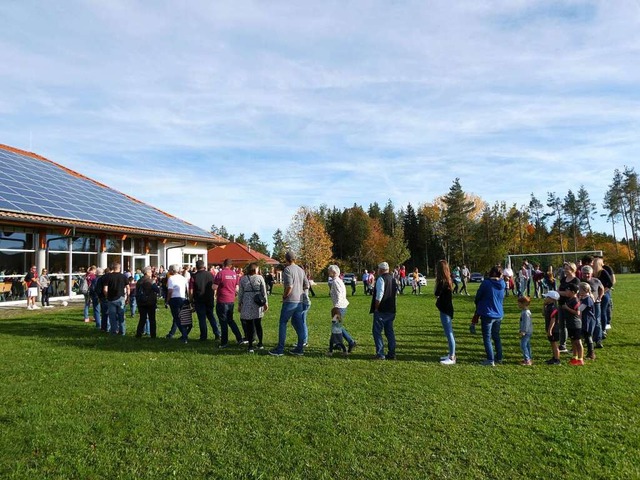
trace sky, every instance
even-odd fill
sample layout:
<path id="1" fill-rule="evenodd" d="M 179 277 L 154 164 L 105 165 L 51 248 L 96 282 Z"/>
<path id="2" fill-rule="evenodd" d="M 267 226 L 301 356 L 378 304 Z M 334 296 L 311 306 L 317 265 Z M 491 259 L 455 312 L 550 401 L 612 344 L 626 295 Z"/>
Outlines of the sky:
<path id="1" fill-rule="evenodd" d="M 397 207 L 422 204 L 446 193 L 456 177 L 464 189 L 491 203 L 528 204 L 532 192 L 544 202 L 548 191 L 563 195 L 584 185 L 599 209 L 615 168 L 640 167 L 640 0 L 568 1 L 555 0 L 287 1 L 151 1 L 97 0 L 50 2 L 35 0 L 2 0 L 0 10 L 0 143 L 34 152 L 208 230 L 211 225 L 224 225 L 229 233 L 257 233 L 269 243 L 277 227 L 285 231 L 299 206 L 348 207 L 392 200 Z M 596 229 L 610 232 L 610 226 L 597 216 Z"/>

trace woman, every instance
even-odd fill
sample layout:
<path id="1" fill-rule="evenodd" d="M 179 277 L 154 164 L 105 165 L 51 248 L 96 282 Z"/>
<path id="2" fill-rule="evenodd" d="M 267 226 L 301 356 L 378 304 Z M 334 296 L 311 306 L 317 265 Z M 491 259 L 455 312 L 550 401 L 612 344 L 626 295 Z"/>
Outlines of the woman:
<path id="1" fill-rule="evenodd" d="M 575 274 L 576 272 L 576 265 L 571 262 L 565 262 L 563 266 L 563 275 L 559 283 L 558 292 L 560 296 L 558 303 L 559 342 L 559 351 L 562 353 L 567 353 L 568 351 L 566 347 L 567 336 L 566 319 L 567 314 L 562 307 L 567 303 L 567 299 L 569 295 L 567 292 L 567 286 L 570 284 L 574 284 L 577 292 L 580 282 L 580 281 Z"/>
<path id="2" fill-rule="evenodd" d="M 135 290 L 136 302 L 139 314 L 139 320 L 136 332 L 136 337 L 140 339 L 147 329 L 151 338 L 156 338 L 157 327 L 156 318 L 157 299 L 161 292 L 159 287 L 152 277 L 152 267 L 145 267 L 143 271 L 143 275 L 137 283 Z"/>
<path id="3" fill-rule="evenodd" d="M 482 333 L 484 346 L 487 358 L 482 364 L 488 366 L 495 366 L 496 362 L 500 363 L 503 357 L 500 334 L 501 321 L 504 315 L 503 303 L 506 287 L 504 280 L 502 278 L 502 270 L 500 266 L 494 266 L 489 273 L 489 277 L 482 282 L 476 294 L 475 300 L 476 312 L 481 318 Z M 492 339 L 495 346 L 495 353 L 492 345 Z"/>
<path id="4" fill-rule="evenodd" d="M 456 363 L 455 346 L 455 341 L 453 333 L 452 322 L 454 314 L 452 299 L 452 283 L 450 269 L 446 260 L 440 260 L 436 267 L 436 283 L 434 292 L 437 299 L 436 306 L 440 313 L 440 317 L 444 332 L 448 342 L 448 355 L 441 358 L 440 363 L 444 365 L 453 365 Z"/>
<path id="5" fill-rule="evenodd" d="M 239 283 L 238 300 L 239 298 L 238 310 L 243 328 L 245 337 L 248 342 L 248 353 L 254 353 L 253 343 L 255 334 L 258 340 L 257 349 L 263 349 L 263 331 L 261 321 L 265 313 L 269 308 L 268 304 L 267 289 L 265 281 L 259 272 L 257 263 L 252 263 L 247 266 L 245 274 L 241 278 Z M 255 300 L 256 295 L 260 295 L 265 301 L 264 306 L 259 306 Z"/>
<path id="6" fill-rule="evenodd" d="M 49 299 L 50 293 L 51 282 L 48 275 L 47 269 L 43 268 L 40 276 L 38 279 L 38 283 L 40 288 L 41 294 L 41 303 L 43 308 L 49 308 L 51 307 Z"/>
<path id="7" fill-rule="evenodd" d="M 611 298 L 611 289 L 613 288 L 615 281 L 615 276 L 606 269 L 602 258 L 597 257 L 593 259 L 593 277 L 598 278 L 604 287 L 604 293 L 601 299 L 601 314 L 600 318 L 601 324 L 601 335 L 602 339 L 606 338 L 608 329 L 611 329 L 611 315 L 612 311 Z"/>
<path id="8" fill-rule="evenodd" d="M 328 268 L 328 274 L 332 279 L 330 294 L 332 301 L 332 306 L 339 309 L 343 323 L 349 303 L 346 296 L 346 289 L 344 283 L 340 277 L 340 268 L 336 265 L 330 265 Z M 357 344 L 354 340 L 343 326 L 342 331 L 343 338 L 348 342 L 348 353 L 352 352 Z"/>
<path id="9" fill-rule="evenodd" d="M 456 266 L 453 271 L 452 274 L 452 281 L 454 286 L 453 291 L 454 295 L 459 293 L 459 287 L 461 282 L 461 278 L 460 267 Z"/>

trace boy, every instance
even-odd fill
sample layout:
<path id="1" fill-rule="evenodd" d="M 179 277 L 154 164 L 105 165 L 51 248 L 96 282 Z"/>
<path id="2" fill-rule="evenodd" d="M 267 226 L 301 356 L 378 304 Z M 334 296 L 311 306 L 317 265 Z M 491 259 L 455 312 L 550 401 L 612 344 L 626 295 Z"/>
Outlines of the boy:
<path id="1" fill-rule="evenodd" d="M 327 353 L 328 356 L 332 356 L 334 349 L 338 348 L 338 349 L 342 350 L 343 354 L 347 355 L 348 353 L 344 343 L 343 336 L 343 327 L 342 320 L 339 308 L 335 307 L 331 309 L 332 320 L 331 335 L 329 345 L 329 350 Z"/>
<path id="2" fill-rule="evenodd" d="M 570 283 L 566 285 L 567 296 L 566 297 L 566 302 L 562 307 L 565 313 L 565 322 L 569 338 L 572 340 L 572 358 L 569 365 L 576 366 L 583 366 L 584 362 L 583 355 L 584 355 L 582 341 L 582 325 L 580 307 L 580 303 L 577 297 L 578 287 L 574 283 Z"/>
<path id="3" fill-rule="evenodd" d="M 518 299 L 518 306 L 521 310 L 519 334 L 521 338 L 520 344 L 523 355 L 523 361 L 520 363 L 527 366 L 532 365 L 531 340 L 533 329 L 531 314 L 529 309 L 530 299 L 528 296 L 523 296 Z"/>
<path id="4" fill-rule="evenodd" d="M 595 305 L 591 289 L 590 284 L 586 282 L 581 282 L 579 286 L 579 292 L 580 304 L 579 309 L 581 313 L 583 338 L 587 344 L 588 351 L 587 358 L 593 360 L 595 359 L 594 346 L 593 338 L 596 325 Z"/>
<path id="5" fill-rule="evenodd" d="M 544 294 L 543 293 L 544 303 L 543 309 L 545 321 L 545 328 L 552 350 L 552 358 L 546 361 L 546 364 L 551 365 L 561 365 L 559 348 L 558 344 L 559 340 L 558 308 L 557 303 L 560 297 L 557 291 L 552 290 Z"/>

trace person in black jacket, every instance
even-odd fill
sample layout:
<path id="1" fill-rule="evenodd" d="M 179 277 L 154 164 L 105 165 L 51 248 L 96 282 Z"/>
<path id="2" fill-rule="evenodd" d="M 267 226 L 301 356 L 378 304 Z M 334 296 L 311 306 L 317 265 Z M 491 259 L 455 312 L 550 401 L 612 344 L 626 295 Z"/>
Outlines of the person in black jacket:
<path id="1" fill-rule="evenodd" d="M 152 267 L 145 267 L 143 271 L 144 275 L 137 283 L 135 289 L 136 299 L 139 315 L 139 321 L 137 326 L 136 337 L 138 338 L 142 337 L 147 320 L 149 321 L 149 334 L 151 338 L 156 338 L 157 329 L 156 316 L 157 298 L 160 293 L 160 289 L 156 283 L 152 280 Z"/>
<path id="2" fill-rule="evenodd" d="M 436 306 L 440 313 L 440 317 L 444 332 L 448 342 L 448 355 L 441 358 L 442 365 L 453 365 L 456 363 L 455 346 L 455 341 L 453 333 L 452 322 L 454 314 L 452 299 L 452 281 L 449 266 L 447 260 L 440 260 L 437 265 L 436 270 L 436 277 L 435 296 L 437 297 Z"/>
<path id="3" fill-rule="evenodd" d="M 396 307 L 397 285 L 392 275 L 389 271 L 389 266 L 387 262 L 383 262 L 378 265 L 378 275 L 373 292 L 370 313 L 373 314 L 373 335 L 376 351 L 375 359 L 380 360 L 386 359 L 391 360 L 396 359 L 396 342 L 393 324 L 396 313 Z M 383 329 L 387 339 L 388 345 L 388 352 L 386 357 L 384 353 L 384 344 L 382 336 Z"/>

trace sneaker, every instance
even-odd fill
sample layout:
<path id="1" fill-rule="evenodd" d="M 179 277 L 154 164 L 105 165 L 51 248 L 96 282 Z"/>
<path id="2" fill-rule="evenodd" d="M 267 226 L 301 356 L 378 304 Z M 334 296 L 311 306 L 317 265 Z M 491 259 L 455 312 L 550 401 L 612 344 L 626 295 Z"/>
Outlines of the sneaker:
<path id="1" fill-rule="evenodd" d="M 187 344 L 188 343 L 188 339 L 187 338 L 183 338 L 182 340 L 181 338 L 181 341 L 183 344 Z"/>
<path id="2" fill-rule="evenodd" d="M 274 349 L 275 350 L 270 350 L 268 353 L 273 356 L 283 356 L 283 353 L 278 351 Z"/>
<path id="3" fill-rule="evenodd" d="M 32 310 L 32 306 L 30 305 L 28 305 L 27 308 L 28 310 Z"/>
<path id="4" fill-rule="evenodd" d="M 332 351 L 327 351 L 325 355 L 329 357 L 332 357 L 333 353 Z"/>
<path id="5" fill-rule="evenodd" d="M 173 337 L 173 335 L 172 334 L 168 334 L 164 337 L 168 339 L 174 338 Z"/>
<path id="6" fill-rule="evenodd" d="M 530 360 L 523 360 L 522 362 L 521 360 L 521 365 L 526 366 L 528 366 L 532 365 L 532 361 Z"/>
<path id="7" fill-rule="evenodd" d="M 594 352 L 592 352 L 587 355 L 587 359 L 591 360 L 595 360 L 596 358 L 596 356 Z"/>
<path id="8" fill-rule="evenodd" d="M 357 347 L 357 343 L 355 341 L 349 345 L 347 351 L 349 353 L 350 353 Z"/>
<path id="9" fill-rule="evenodd" d="M 396 358 L 395 354 L 389 354 L 385 357 L 386 359 L 387 360 L 396 360 Z"/>
<path id="10" fill-rule="evenodd" d="M 228 346 L 228 342 L 227 344 L 222 344 L 217 347 L 220 349 L 224 349 L 228 348 L 229 344 Z"/>
<path id="11" fill-rule="evenodd" d="M 264 350 L 264 346 L 261 344 L 259 344 L 255 347 L 259 350 Z"/>
<path id="12" fill-rule="evenodd" d="M 495 363 L 491 360 L 487 360 L 489 359 L 485 360 L 480 364 L 483 366 L 490 366 L 494 367 L 495 365 Z"/>
<path id="13" fill-rule="evenodd" d="M 548 365 L 560 365 L 561 363 L 562 362 L 558 359 L 552 358 L 544 362 Z"/>
<path id="14" fill-rule="evenodd" d="M 601 349 L 605 347 L 604 346 L 602 342 L 601 341 L 596 343 L 595 348 Z"/>
<path id="15" fill-rule="evenodd" d="M 607 330 L 613 329 L 612 328 L 611 324 L 607 324 L 605 328 Z"/>
<path id="16" fill-rule="evenodd" d="M 238 341 L 237 344 L 238 346 L 247 345 L 248 345 L 249 342 L 246 340 L 240 340 L 242 341 Z"/>
<path id="17" fill-rule="evenodd" d="M 39 309 L 41 308 L 37 305 L 33 305 L 32 309 Z M 611 327 L 609 326 L 608 326 L 609 328 Z"/>
<path id="18" fill-rule="evenodd" d="M 568 353 L 568 351 L 566 347 L 567 346 L 560 346 L 559 348 L 559 352 L 562 353 Z"/>
<path id="19" fill-rule="evenodd" d="M 449 359 L 449 356 L 447 355 L 442 356 L 440 357 L 440 361 L 443 361 Z"/>
<path id="20" fill-rule="evenodd" d="M 385 360 L 385 357 L 383 356 L 374 355 L 372 358 L 372 360 Z"/>
<path id="21" fill-rule="evenodd" d="M 456 360 L 448 357 L 444 360 L 442 360 L 439 362 L 443 365 L 454 365 L 456 364 Z"/>
<path id="22" fill-rule="evenodd" d="M 90 319 L 89 318 L 85 318 L 84 321 L 84 323 L 90 323 Z"/>
<path id="23" fill-rule="evenodd" d="M 304 354 L 304 352 L 302 350 L 292 349 L 288 351 L 291 355 L 298 356 L 303 356 Z"/>
<path id="24" fill-rule="evenodd" d="M 55 308 L 51 305 L 47 305 L 43 308 Z"/>
<path id="25" fill-rule="evenodd" d="M 253 354 L 254 352 L 254 350 L 252 349 L 248 349 L 248 353 L 247 351 L 248 354 Z"/>
<path id="26" fill-rule="evenodd" d="M 572 358 L 569 363 L 573 366 L 583 366 L 585 361 L 577 358 Z"/>

